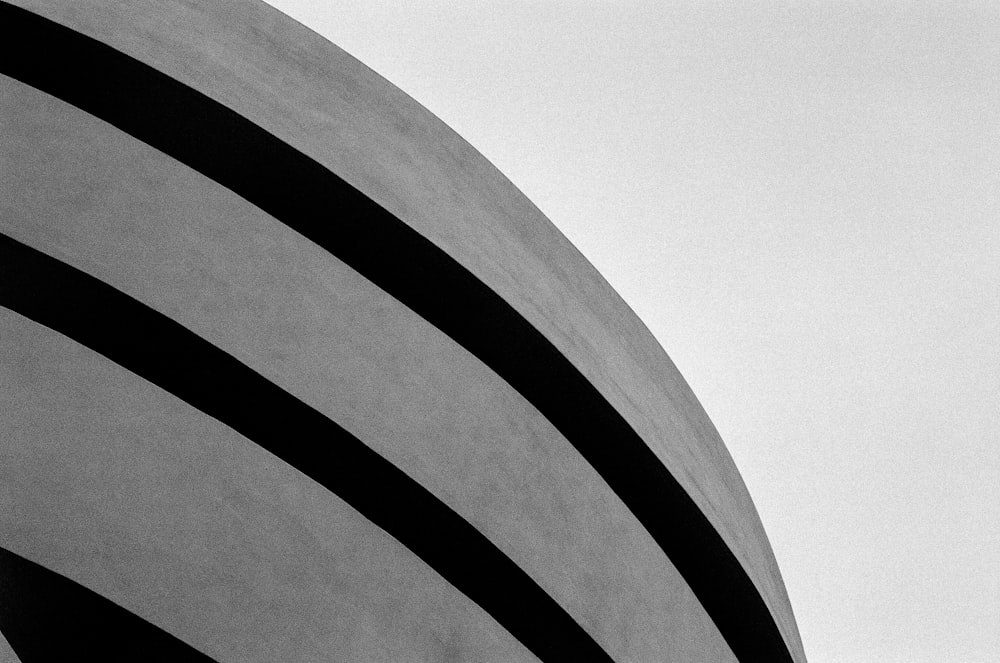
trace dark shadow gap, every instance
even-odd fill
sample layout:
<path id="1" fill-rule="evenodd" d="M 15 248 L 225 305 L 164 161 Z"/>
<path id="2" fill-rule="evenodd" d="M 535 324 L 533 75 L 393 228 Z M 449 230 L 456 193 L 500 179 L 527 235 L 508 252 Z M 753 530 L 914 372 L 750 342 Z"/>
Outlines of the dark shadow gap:
<path id="1" fill-rule="evenodd" d="M 51 663 L 55 661 L 99 661 L 113 663 L 134 663 L 140 661 L 155 663 L 217 663 L 213 659 L 135 614 L 72 580 L 0 547 L 0 630 L 22 663 Z"/>

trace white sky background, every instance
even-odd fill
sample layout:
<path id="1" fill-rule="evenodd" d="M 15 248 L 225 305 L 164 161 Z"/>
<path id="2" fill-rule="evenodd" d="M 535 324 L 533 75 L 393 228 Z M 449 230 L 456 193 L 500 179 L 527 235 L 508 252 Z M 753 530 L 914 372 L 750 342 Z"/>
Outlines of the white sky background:
<path id="1" fill-rule="evenodd" d="M 326 36 L 420 101 L 497 165 L 590 259 L 651 329 L 677 364 L 720 431 L 750 489 L 778 559 L 810 662 L 1000 662 L 1000 3 L 818 2 L 484 2 L 269 0 L 277 7 Z"/>

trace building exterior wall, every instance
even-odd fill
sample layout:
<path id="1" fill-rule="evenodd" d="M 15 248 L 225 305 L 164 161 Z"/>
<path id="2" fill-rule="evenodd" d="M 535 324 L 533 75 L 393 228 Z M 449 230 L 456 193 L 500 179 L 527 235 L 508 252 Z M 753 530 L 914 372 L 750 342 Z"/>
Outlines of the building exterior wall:
<path id="1" fill-rule="evenodd" d="M 360 219 L 339 217 L 336 200 L 313 202 L 314 226 L 293 227 L 246 191 L 225 184 L 165 148 L 15 71 L 0 78 L 2 234 L 101 281 L 177 323 L 348 432 L 483 535 L 613 660 L 748 660 L 754 649 L 712 606 L 727 596 L 697 580 L 699 570 L 664 543 L 633 495 L 623 493 L 602 455 L 588 456 L 573 428 L 562 425 L 545 399 L 518 385 L 498 362 L 432 314 L 434 304 L 392 288 L 321 239 Z M 318 480 L 313 468 L 290 463 L 151 380 L 10 306 L 0 308 L 5 437 L 0 532 L 4 547 L 96 591 L 217 660 L 554 660 L 559 654 L 520 640 L 504 617 L 458 587 L 443 568 Z M 498 324 L 526 324 L 574 369 L 675 480 L 722 549 L 747 581 L 762 609 L 747 619 L 768 619 L 789 660 L 804 660 L 781 579 L 752 503 L 719 437 L 676 369 L 642 325 L 594 270 L 528 201 L 467 144 L 409 98 L 326 41 L 261 3 L 135 2 L 88 1 L 73 3 L 14 2 L 130 57 L 207 97 L 334 174 L 455 265 L 465 279 L 511 309 Z M 337 445 L 321 437 L 304 441 L 318 463 L 337 463 Z M 447 301 L 453 294 L 444 287 L 427 296 Z M 378 235 L 362 250 L 378 256 Z M 115 86 L 117 81 L 96 77 L 91 85 Z"/>

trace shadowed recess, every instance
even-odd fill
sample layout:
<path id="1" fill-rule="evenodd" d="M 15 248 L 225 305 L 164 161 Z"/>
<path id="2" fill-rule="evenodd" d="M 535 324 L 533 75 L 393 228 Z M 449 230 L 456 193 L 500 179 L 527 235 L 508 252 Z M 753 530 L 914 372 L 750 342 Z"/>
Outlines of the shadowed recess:
<path id="1" fill-rule="evenodd" d="M 146 661 L 153 663 L 216 663 L 213 659 L 126 609 L 73 581 L 0 547 L 0 631 L 23 663 L 50 663 L 54 661 L 100 661 L 127 663 Z"/>
<path id="2" fill-rule="evenodd" d="M 0 305 L 79 342 L 224 423 L 326 487 L 412 551 L 451 584 L 485 610 L 542 661 L 612 661 L 602 648 L 527 574 L 474 527 L 418 483 L 330 419 L 173 320 L 86 273 L 0 234 Z"/>
<path id="3" fill-rule="evenodd" d="M 6 28 L 0 47 L 0 71 L 89 112 L 216 181 L 320 245 L 462 345 L 516 389 L 560 431 L 613 489 L 658 543 L 694 593 L 740 661 L 792 661 L 785 642 L 767 606 L 746 571 L 701 510 L 631 426 L 557 348 L 495 292 L 437 246 L 330 171 L 245 118 L 199 92 L 106 45 L 36 15 L 0 2 L 0 24 Z M 26 57 L 27 44 L 45 44 L 50 57 Z"/>

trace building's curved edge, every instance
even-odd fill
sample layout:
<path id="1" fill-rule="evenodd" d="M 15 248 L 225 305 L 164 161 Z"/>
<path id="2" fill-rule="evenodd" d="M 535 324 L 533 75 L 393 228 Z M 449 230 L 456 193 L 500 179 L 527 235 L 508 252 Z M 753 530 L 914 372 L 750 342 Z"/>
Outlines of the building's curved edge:
<path id="1" fill-rule="evenodd" d="M 529 335 L 533 330 L 528 330 Z M 767 546 L 766 545 L 766 540 L 763 545 Z M 697 498 L 697 495 L 694 496 Z M 779 583 L 780 585 L 780 581 L 779 579 Z M 406 301 L 405 298 L 404 301 Z M 756 578 L 753 579 L 756 580 Z M 745 564 L 745 559 L 744 562 Z M 710 513 L 709 515 L 711 515 Z M 710 424 L 709 425 L 710 427 Z"/>
<path id="2" fill-rule="evenodd" d="M 732 610 L 732 614 L 731 617 L 734 623 L 738 622 L 745 622 L 745 618 L 746 610 Z M 731 588 L 734 583 L 732 582 L 725 582 L 719 583 L 718 574 L 713 572 L 711 580 L 715 582 L 717 589 L 723 587 Z M 710 591 L 708 592 L 709 598 L 709 611 L 714 613 L 717 621 L 719 617 L 719 612 L 712 610 L 718 606 L 711 605 L 711 596 L 712 592 Z M 727 568 L 727 564 L 723 558 L 722 563 L 718 563 L 714 565 L 716 571 L 723 570 Z M 727 600 L 720 603 L 723 610 L 729 608 L 730 604 Z M 703 587 L 699 588 L 696 587 L 696 592 L 698 592 L 700 588 L 701 590 L 700 594 L 704 597 L 706 594 Z M 478 281 L 473 280 L 471 284 L 475 287 L 480 285 Z M 699 555 L 699 562 L 704 562 L 704 554 Z M 529 335 L 529 337 L 534 330 L 530 328 L 526 330 Z M 731 571 L 739 575 L 739 571 L 736 569 L 731 569 Z M 675 554 L 671 556 L 677 559 L 678 555 L 675 550 Z M 699 579 L 695 578 L 694 585 L 698 585 L 698 580 Z M 558 356 L 554 358 L 557 362 L 562 356 Z M 590 385 L 581 385 L 585 390 Z M 562 382 L 557 382 L 557 386 L 563 386 Z M 620 485 L 624 485 L 626 483 L 624 482 L 616 482 Z M 697 525 L 693 525 L 694 528 L 697 532 Z M 609 466 L 605 465 L 605 470 L 607 470 Z M 685 561 L 681 560 L 682 567 Z M 630 472 L 626 472 L 622 474 L 631 474 Z M 648 463 L 644 466 L 648 467 L 650 465 Z M 682 495 L 680 499 L 685 499 Z M 625 433 L 624 429 L 620 432 Z M 689 509 L 688 514 L 692 513 Z M 662 535 L 658 538 L 663 539 Z M 268 154 L 268 156 L 273 156 L 272 154 Z M 444 281 L 448 282 L 449 278 Z M 703 532 L 706 528 L 702 528 Z M 551 414 L 551 411 L 546 413 Z M 280 213 L 278 217 L 282 216 Z M 403 300 L 407 301 L 404 297 Z M 732 578 L 728 579 L 732 581 Z M 725 618 L 722 620 L 725 622 Z M 132 92 L 131 88 L 129 91 Z M 750 612 L 753 613 L 752 609 Z M 612 459 L 612 464 L 614 461 Z M 454 331 L 451 332 L 454 334 Z M 614 415 L 611 416 L 614 418 Z M 631 502 L 634 504 L 634 501 Z M 135 110 L 134 108 L 131 110 Z M 242 156 L 246 156 L 245 154 Z M 427 313 L 423 311 L 425 314 Z"/>

